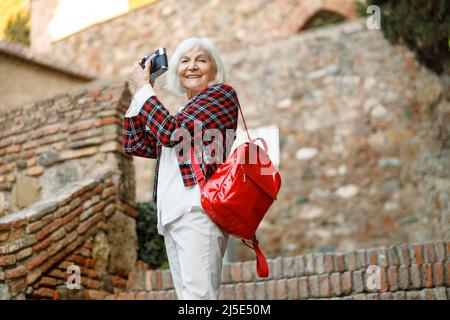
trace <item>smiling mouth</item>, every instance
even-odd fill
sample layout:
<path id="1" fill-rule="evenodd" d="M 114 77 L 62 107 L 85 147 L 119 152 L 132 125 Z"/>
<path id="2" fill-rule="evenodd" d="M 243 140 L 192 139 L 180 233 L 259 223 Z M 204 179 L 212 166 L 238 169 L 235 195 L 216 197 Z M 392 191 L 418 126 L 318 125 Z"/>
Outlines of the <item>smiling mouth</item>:
<path id="1" fill-rule="evenodd" d="M 189 75 L 191 76 L 186 76 L 187 79 L 194 79 L 199 78 L 202 76 L 196 75 Z"/>

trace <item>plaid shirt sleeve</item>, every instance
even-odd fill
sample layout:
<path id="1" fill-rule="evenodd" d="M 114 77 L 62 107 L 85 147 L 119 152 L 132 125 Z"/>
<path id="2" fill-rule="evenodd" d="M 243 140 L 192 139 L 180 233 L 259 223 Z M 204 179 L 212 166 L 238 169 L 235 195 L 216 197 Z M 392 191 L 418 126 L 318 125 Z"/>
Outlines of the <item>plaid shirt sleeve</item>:
<path id="1" fill-rule="evenodd" d="M 230 86 L 226 84 L 216 84 L 206 88 L 195 97 L 179 112 L 174 115 L 170 115 L 169 111 L 163 106 L 156 96 L 152 96 L 145 102 L 138 115 L 140 122 L 148 126 L 155 137 L 163 146 L 172 147 L 182 141 L 172 139 L 174 133 L 179 129 L 187 129 L 192 137 L 194 137 L 194 122 L 199 120 L 202 126 L 202 131 L 209 129 L 216 129 L 223 130 L 227 128 L 234 128 L 237 120 L 238 105 L 239 104 L 235 90 Z"/>
<path id="2" fill-rule="evenodd" d="M 134 116 L 136 117 L 124 117 L 123 130 L 123 138 L 122 143 L 124 152 L 129 155 L 133 155 L 148 158 L 156 158 L 156 140 L 152 133 L 147 132 L 145 126 L 139 118 L 140 117 Z"/>

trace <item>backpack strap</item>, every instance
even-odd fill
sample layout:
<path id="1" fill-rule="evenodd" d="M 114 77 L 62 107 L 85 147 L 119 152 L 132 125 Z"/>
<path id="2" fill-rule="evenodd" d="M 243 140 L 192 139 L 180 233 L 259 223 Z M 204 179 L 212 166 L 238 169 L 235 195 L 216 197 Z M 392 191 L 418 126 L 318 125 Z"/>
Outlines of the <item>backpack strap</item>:
<path id="1" fill-rule="evenodd" d="M 262 252 L 259 247 L 259 243 L 256 237 L 256 235 L 254 235 L 252 239 L 252 246 L 251 246 L 247 243 L 246 243 L 244 239 L 241 239 L 244 244 L 255 251 L 257 262 L 257 273 L 260 278 L 267 278 L 269 273 L 268 263 L 266 258 Z"/>

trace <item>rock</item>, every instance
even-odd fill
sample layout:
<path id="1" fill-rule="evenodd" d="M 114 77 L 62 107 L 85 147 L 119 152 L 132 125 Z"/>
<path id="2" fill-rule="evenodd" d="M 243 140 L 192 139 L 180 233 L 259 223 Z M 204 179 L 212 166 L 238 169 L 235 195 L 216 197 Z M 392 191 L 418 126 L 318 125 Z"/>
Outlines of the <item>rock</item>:
<path id="1" fill-rule="evenodd" d="M 346 185 L 348 186 L 344 186 L 337 189 L 336 194 L 338 196 L 345 199 L 355 196 L 359 191 L 359 189 L 357 186 L 353 185 Z"/>
<path id="2" fill-rule="evenodd" d="M 11 299 L 11 296 L 8 285 L 3 283 L 4 284 L 0 283 L 0 300 L 7 300 Z"/>
<path id="3" fill-rule="evenodd" d="M 320 207 L 312 205 L 304 205 L 301 209 L 299 215 L 301 219 L 307 220 L 311 220 L 316 219 L 320 217 L 324 214 L 324 209 Z"/>
<path id="4" fill-rule="evenodd" d="M 282 109 L 284 109 L 290 107 L 292 104 L 292 99 L 288 98 L 286 98 L 277 103 L 277 108 Z"/>
<path id="5" fill-rule="evenodd" d="M 39 196 L 40 186 L 38 180 L 34 178 L 23 176 L 18 176 L 12 190 L 11 195 L 11 203 L 12 207 L 20 209 L 28 206 L 38 201 L 40 197 Z"/>
<path id="6" fill-rule="evenodd" d="M 319 151 L 315 148 L 310 148 L 307 147 L 299 149 L 296 153 L 296 158 L 300 160 L 308 160 L 316 156 L 318 152 Z"/>
<path id="7" fill-rule="evenodd" d="M 107 270 L 110 251 L 111 250 L 108 241 L 106 234 L 104 232 L 100 232 L 95 236 L 95 240 L 93 248 L 93 256 L 95 263 L 95 269 L 99 274 L 103 274 Z"/>
<path id="8" fill-rule="evenodd" d="M 137 260 L 137 255 L 138 249 L 137 242 L 136 223 L 135 219 L 118 212 L 116 212 L 110 219 L 108 223 L 108 230 L 107 237 L 111 249 L 110 251 L 109 262 L 107 270 L 110 273 L 122 276 L 127 277 L 129 272 L 132 271 Z"/>

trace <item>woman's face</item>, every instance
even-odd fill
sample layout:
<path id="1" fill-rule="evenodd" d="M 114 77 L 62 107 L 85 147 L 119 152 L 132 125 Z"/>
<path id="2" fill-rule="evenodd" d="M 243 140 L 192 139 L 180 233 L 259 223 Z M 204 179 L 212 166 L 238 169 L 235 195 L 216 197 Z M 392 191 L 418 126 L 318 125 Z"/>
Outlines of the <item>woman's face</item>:
<path id="1" fill-rule="evenodd" d="M 196 47 L 186 52 L 181 58 L 178 68 L 178 74 L 181 86 L 185 89 L 189 99 L 202 90 L 215 78 L 215 72 L 216 72 L 210 57 L 201 47 Z"/>

